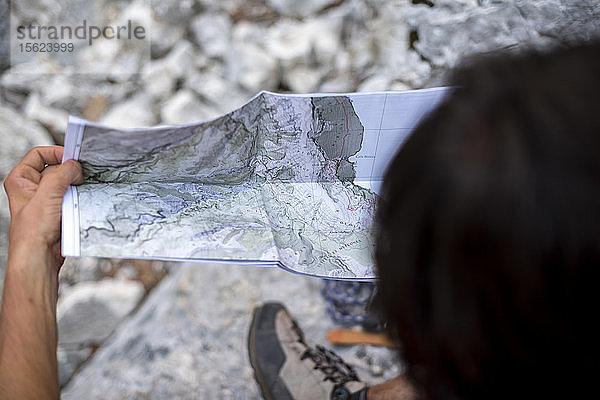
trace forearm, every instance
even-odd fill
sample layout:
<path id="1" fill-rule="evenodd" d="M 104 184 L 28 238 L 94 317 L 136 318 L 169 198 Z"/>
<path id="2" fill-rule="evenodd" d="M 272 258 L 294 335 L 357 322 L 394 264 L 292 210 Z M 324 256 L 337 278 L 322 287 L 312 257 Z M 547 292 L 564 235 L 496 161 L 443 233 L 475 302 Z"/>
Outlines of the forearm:
<path id="1" fill-rule="evenodd" d="M 58 286 L 55 259 L 44 245 L 23 245 L 9 246 L 9 253 L 0 319 L 0 399 L 59 399 L 56 352 L 57 340 L 56 312 L 57 290 Z"/>

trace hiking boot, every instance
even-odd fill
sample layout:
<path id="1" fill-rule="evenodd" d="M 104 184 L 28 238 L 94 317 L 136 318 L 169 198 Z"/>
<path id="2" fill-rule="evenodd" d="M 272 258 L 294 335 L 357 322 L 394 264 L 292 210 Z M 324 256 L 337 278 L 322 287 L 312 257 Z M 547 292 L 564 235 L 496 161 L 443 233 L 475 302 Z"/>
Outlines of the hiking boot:
<path id="1" fill-rule="evenodd" d="M 268 400 L 298 400 L 309 399 L 362 400 L 366 399 L 367 385 L 360 381 L 354 369 L 333 352 L 321 346 L 311 347 L 306 344 L 302 331 L 281 303 L 266 303 L 254 309 L 248 340 L 250 362 L 263 395 Z"/>

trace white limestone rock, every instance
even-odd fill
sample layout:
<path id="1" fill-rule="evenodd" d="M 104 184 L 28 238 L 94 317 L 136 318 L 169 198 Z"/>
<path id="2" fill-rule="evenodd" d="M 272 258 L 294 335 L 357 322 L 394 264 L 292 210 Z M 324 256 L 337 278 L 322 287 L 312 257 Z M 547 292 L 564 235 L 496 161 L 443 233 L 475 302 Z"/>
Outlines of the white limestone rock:
<path id="1" fill-rule="evenodd" d="M 40 101 L 48 106 L 60 108 L 64 108 L 73 103 L 73 98 L 78 95 L 76 88 L 74 85 L 75 80 L 64 75 L 59 74 L 51 77 L 46 84 L 41 85 L 40 90 Z"/>
<path id="2" fill-rule="evenodd" d="M 348 92 L 352 92 L 356 90 L 356 85 L 354 81 L 350 79 L 348 75 L 344 73 L 341 73 L 331 78 L 326 80 L 320 85 L 319 92 L 329 93 Z"/>
<path id="3" fill-rule="evenodd" d="M 87 281 L 78 283 L 64 290 L 59 298 L 57 308 L 57 320 L 60 345 L 72 345 L 76 344 L 85 345 L 102 343 L 112 332 L 123 318 L 131 312 L 144 294 L 144 288 L 141 282 L 111 279 L 105 279 L 97 282 Z"/>
<path id="4" fill-rule="evenodd" d="M 264 26 L 256 24 L 251 23 L 246 21 L 241 21 L 234 25 L 232 33 L 232 41 L 233 45 L 254 44 L 264 48 L 266 42 L 267 30 Z"/>
<path id="5" fill-rule="evenodd" d="M 337 66 L 336 62 L 337 58 L 344 58 L 340 54 L 341 44 L 340 40 L 341 18 L 322 18 L 301 22 L 284 18 L 268 29 L 266 40 L 266 48 L 269 53 L 276 57 L 281 69 L 281 79 L 290 90 L 304 93 L 316 90 L 324 75 L 331 71 Z"/>
<path id="6" fill-rule="evenodd" d="M 228 80 L 216 73 L 206 72 L 194 72 L 186 78 L 185 86 L 199 95 L 205 103 L 211 106 L 220 114 L 225 114 L 236 109 L 247 101 L 254 93 L 250 94 L 242 90 L 234 83 Z"/>
<path id="7" fill-rule="evenodd" d="M 357 89 L 358 92 L 367 91 L 382 91 L 389 90 L 391 85 L 390 79 L 386 76 L 381 73 L 377 73 L 369 77 L 361 82 Z"/>
<path id="8" fill-rule="evenodd" d="M 118 103 L 109 109 L 105 115 L 101 118 L 100 123 L 111 127 L 127 129 L 128 128 L 139 128 L 153 125 L 157 122 L 152 109 L 152 102 L 149 95 L 142 92 L 125 101 Z"/>
<path id="9" fill-rule="evenodd" d="M 154 21 L 153 11 L 150 2 L 146 0 L 135 0 L 127 3 L 123 10 L 118 17 L 118 25 L 126 25 L 129 20 L 136 25 L 143 27 L 147 36 L 153 25 Z"/>
<path id="10" fill-rule="evenodd" d="M 570 1 L 562 0 L 545 0 L 537 1 L 517 0 L 515 4 L 519 11 L 529 23 L 531 27 L 537 31 L 541 36 L 553 38 L 558 41 L 565 43 L 575 43 L 583 41 L 588 41 L 593 38 L 600 39 L 600 3 L 595 0 L 574 0 Z"/>
<path id="11" fill-rule="evenodd" d="M 302 23 L 289 19 L 285 19 L 279 21 L 269 29 L 266 39 L 266 48 L 268 52 L 279 60 L 285 68 L 300 63 L 307 63 L 310 61 L 312 42 L 312 37 L 309 24 Z"/>
<path id="12" fill-rule="evenodd" d="M 14 13 L 19 17 L 30 21 L 34 20 L 41 24 L 45 24 L 49 23 L 54 15 L 59 15 L 65 12 L 65 8 L 69 6 L 64 1 L 56 0 L 20 0 L 22 1 L 11 2 L 11 6 Z"/>
<path id="13" fill-rule="evenodd" d="M 68 257 L 61 268 L 59 275 L 59 295 L 61 295 L 63 290 L 74 284 L 85 281 L 96 281 L 101 279 L 102 273 L 100 266 L 100 261 L 98 258 L 90 257 Z"/>
<path id="14" fill-rule="evenodd" d="M 419 39 L 414 42 L 415 48 L 421 56 L 429 60 L 432 66 L 446 68 L 454 66 L 467 55 L 514 47 L 522 43 L 533 43 L 540 36 L 528 27 L 528 23 L 514 6 L 509 4 L 496 7 L 466 7 L 462 10 L 450 10 L 444 7 L 435 7 L 425 10 L 411 9 L 407 16 L 412 29 L 416 31 Z"/>
<path id="15" fill-rule="evenodd" d="M 341 49 L 341 40 L 342 20 L 341 16 L 328 16 L 301 22 L 290 19 L 282 19 L 269 28 L 266 39 L 266 49 L 279 60 L 283 67 L 289 67 L 294 65 L 315 63 L 319 65 L 331 64 Z"/>
<path id="16" fill-rule="evenodd" d="M 84 73 L 110 77 L 112 80 L 126 80 L 131 78 L 139 66 L 139 55 L 134 52 L 124 52 L 122 41 L 114 40 L 97 40 L 93 46 L 88 46 L 79 50 L 75 55 L 75 70 L 79 73 Z"/>
<path id="17" fill-rule="evenodd" d="M 183 77 L 188 73 L 193 70 L 194 62 L 196 54 L 195 55 L 194 45 L 188 41 L 180 41 L 163 60 L 166 66 L 172 73 L 174 77 L 179 78 Z"/>
<path id="18" fill-rule="evenodd" d="M 60 294 L 57 309 L 57 318 L 59 339 L 57 354 L 60 386 L 62 387 L 68 382 L 75 371 L 92 353 L 92 346 L 98 346 L 107 338 L 118 325 L 136 306 L 144 293 L 144 288 L 142 284 L 136 281 L 132 281 L 113 279 L 106 279 L 97 282 L 91 281 L 81 282 L 62 290 Z"/>
<path id="19" fill-rule="evenodd" d="M 156 59 L 164 57 L 177 43 L 184 39 L 185 35 L 185 25 L 177 24 L 166 24 L 155 20 L 152 25 L 152 29 L 150 30 L 151 46 L 151 58 Z"/>
<path id="20" fill-rule="evenodd" d="M 15 65 L 4 73 L 0 79 L 0 85 L 5 88 L 21 91 L 32 91 L 41 86 L 46 82 L 60 70 L 60 68 L 50 61 L 43 63 L 34 62 L 20 63 Z"/>
<path id="21" fill-rule="evenodd" d="M 53 144 L 51 137 L 45 129 L 38 124 L 25 118 L 21 114 L 6 106 L 0 104 L 0 179 L 4 179 L 12 169 L 25 154 L 27 151 L 36 146 Z"/>
<path id="22" fill-rule="evenodd" d="M 232 79 L 238 82 L 242 87 L 251 92 L 257 92 L 261 90 L 272 90 L 276 88 L 279 82 L 279 69 L 276 61 L 273 56 L 257 45 L 253 44 L 246 44 L 244 45 L 238 44 L 234 46 L 232 60 L 229 64 L 229 73 Z"/>
<path id="23" fill-rule="evenodd" d="M 491 1 L 483 1 L 480 5 L 464 1 L 438 0 L 433 7 L 420 6 L 407 8 L 400 12 L 417 39 L 413 44 L 420 57 L 427 60 L 434 69 L 445 70 L 450 69 L 467 56 L 499 50 L 508 50 L 517 51 L 524 48 L 554 46 L 562 44 L 588 40 L 593 37 L 600 37 L 600 4 L 592 0 L 581 0 L 575 1 L 553 0 L 533 1 L 517 0 L 508 3 Z"/>
<path id="24" fill-rule="evenodd" d="M 171 25 L 184 25 L 187 23 L 194 13 L 194 0 L 162 0 L 160 1 L 153 1 L 149 2 L 151 6 L 154 16 L 159 21 Z"/>
<path id="25" fill-rule="evenodd" d="M 177 45 L 178 42 L 185 40 L 186 24 L 180 19 L 179 23 L 174 23 L 166 16 L 174 7 L 178 7 L 178 3 L 183 3 L 174 1 L 149 2 L 146 0 L 142 0 L 151 6 L 151 13 L 152 21 L 150 26 L 151 50 L 151 55 L 152 59 L 162 58 Z M 180 18 L 181 16 L 175 17 Z"/>
<path id="26" fill-rule="evenodd" d="M 9 41 L 3 38 L 7 38 L 10 32 L 11 23 L 10 18 L 10 3 L 6 1 L 2 1 L 0 4 L 0 72 L 1 72 L 10 67 L 10 52 Z"/>
<path id="27" fill-rule="evenodd" d="M 43 104 L 38 93 L 32 93 L 27 100 L 24 106 L 24 114 L 30 119 L 40 123 L 46 127 L 57 136 L 63 136 L 66 129 L 68 120 L 68 113 L 61 109 L 53 108 Z"/>
<path id="28" fill-rule="evenodd" d="M 339 0 L 305 0 L 301 1 L 293 0 L 267 0 L 267 3 L 278 12 L 283 15 L 295 17 L 307 17 L 337 3 Z"/>
<path id="29" fill-rule="evenodd" d="M 267 31 L 265 27 L 245 21 L 241 21 L 235 25 L 232 34 L 232 50 L 228 55 L 226 59 L 226 77 L 229 81 L 234 82 L 245 90 L 253 94 L 261 90 L 271 90 L 276 88 L 280 81 L 279 65 L 274 55 L 269 52 L 266 45 Z"/>
<path id="30" fill-rule="evenodd" d="M 404 82 L 396 80 L 391 83 L 390 90 L 399 91 L 411 90 L 412 88 L 409 86 Z"/>
<path id="31" fill-rule="evenodd" d="M 213 118 L 218 116 L 218 112 L 204 104 L 201 103 L 197 97 L 191 90 L 183 89 L 179 91 L 162 106 L 160 115 L 162 124 L 181 124 L 197 122 Z"/>
<path id="32" fill-rule="evenodd" d="M 154 98 L 159 99 L 164 99 L 169 97 L 172 93 L 175 86 L 176 77 L 174 72 L 169 66 L 169 64 L 159 61 L 153 61 L 147 64 L 142 71 L 142 79 L 145 91 Z"/>
<path id="33" fill-rule="evenodd" d="M 76 73 L 92 74 L 99 76 L 105 76 L 112 81 L 123 82 L 131 81 L 141 69 L 150 59 L 150 53 L 151 27 L 153 22 L 152 11 L 145 0 L 137 0 L 125 5 L 121 13 L 117 7 L 110 7 L 115 12 L 108 12 L 95 2 L 89 2 L 91 8 L 86 12 L 97 20 L 92 20 L 97 24 L 104 24 L 112 26 L 124 26 L 130 23 L 145 30 L 137 34 L 141 37 L 133 39 L 125 38 L 110 40 L 111 39 L 100 38 L 94 41 L 93 45 L 77 49 L 73 54 L 75 58 L 73 65 Z M 102 20 L 99 13 L 107 13 Z"/>
<path id="34" fill-rule="evenodd" d="M 315 92 L 318 88 L 322 77 L 322 73 L 314 68 L 308 67 L 301 65 L 288 69 L 284 75 L 284 81 L 292 92 L 305 93 Z"/>
<path id="35" fill-rule="evenodd" d="M 311 42 L 314 59 L 319 65 L 325 66 L 331 63 L 337 56 L 343 47 L 341 42 L 343 26 L 343 15 L 334 14 L 330 14 L 315 19 L 308 22 L 308 27 L 311 37 Z"/>
<path id="36" fill-rule="evenodd" d="M 142 71 L 142 80 L 145 91 L 158 101 L 165 101 L 172 93 L 178 79 L 182 79 L 187 74 L 193 72 L 195 68 L 194 64 L 196 55 L 192 44 L 187 41 L 181 41 L 163 58 L 159 60 L 153 61 L 145 65 Z"/>
<path id="37" fill-rule="evenodd" d="M 196 42 L 207 56 L 213 58 L 219 58 L 224 59 L 231 48 L 231 36 L 232 24 L 228 15 L 224 13 L 205 13 L 199 15 L 192 20 L 190 26 L 193 36 Z"/>
<path id="38" fill-rule="evenodd" d="M 427 62 L 421 59 L 420 55 L 411 49 L 410 36 L 410 26 L 406 19 L 406 13 L 408 8 L 397 10 L 387 4 L 382 11 L 382 18 L 373 24 L 372 30 L 375 59 L 374 66 L 381 66 L 380 71 L 393 79 L 399 79 L 408 83 L 415 88 L 424 86 L 429 78 L 431 71 L 431 65 Z M 424 6 L 416 7 L 420 9 L 429 7 Z"/>
<path id="39" fill-rule="evenodd" d="M 64 346 L 58 346 L 57 351 L 58 370 L 59 380 L 59 385 L 61 388 L 66 385 L 76 370 L 92 353 L 92 347 L 87 347 L 71 349 Z"/>

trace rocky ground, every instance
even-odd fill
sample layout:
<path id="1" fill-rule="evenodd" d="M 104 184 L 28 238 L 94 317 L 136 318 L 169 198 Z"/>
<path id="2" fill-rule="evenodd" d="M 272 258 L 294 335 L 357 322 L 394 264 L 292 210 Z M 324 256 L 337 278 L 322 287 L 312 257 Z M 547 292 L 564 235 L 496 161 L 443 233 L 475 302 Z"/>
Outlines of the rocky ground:
<path id="1" fill-rule="evenodd" d="M 97 0 L 85 3 L 101 7 L 107 19 L 130 18 L 150 28 L 150 53 L 145 57 L 123 48 L 108 48 L 74 61 L 72 67 L 57 71 L 50 63 L 10 67 L 5 46 L 0 46 L 0 176 L 2 180 L 30 146 L 62 142 L 68 113 L 116 126 L 127 127 L 194 122 L 229 112 L 263 89 L 283 92 L 400 90 L 441 85 L 448 70 L 469 55 L 499 50 L 518 51 L 523 48 L 561 45 L 597 37 L 600 30 L 600 4 L 594 0 L 394 0 L 319 0 L 131 1 Z M 64 398 L 259 398 L 244 348 L 251 309 L 262 301 L 273 299 L 284 301 L 300 321 L 310 342 L 326 343 L 325 332 L 335 326 L 325 315 L 325 304 L 319 294 L 322 283 L 317 279 L 296 276 L 276 269 L 222 265 L 187 264 L 100 259 L 69 259 L 62 270 L 58 315 L 60 376 Z M 397 374 L 401 370 L 391 351 L 369 345 L 337 348 L 368 382 L 377 382 Z M 70 0 L 24 1 L 12 2 L 13 19 L 26 23 L 34 16 L 49 15 Z M 0 193 L 0 273 L 5 269 L 9 213 L 4 192 Z M 8 10 L 6 1 L 0 1 L 0 34 L 7 33 Z M 96 67 L 98 74 L 77 74 L 83 66 Z M 134 72 L 116 74 L 125 62 Z"/>

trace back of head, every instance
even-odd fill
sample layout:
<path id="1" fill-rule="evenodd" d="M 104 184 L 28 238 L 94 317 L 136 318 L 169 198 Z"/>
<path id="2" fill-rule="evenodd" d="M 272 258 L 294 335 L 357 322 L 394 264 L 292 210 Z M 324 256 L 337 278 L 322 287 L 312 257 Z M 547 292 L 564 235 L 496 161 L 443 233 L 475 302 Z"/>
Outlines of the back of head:
<path id="1" fill-rule="evenodd" d="M 593 386 L 599 365 L 596 288 L 600 281 L 600 102 L 600 43 L 585 46 L 517 55 L 500 55 L 478 60 L 455 73 L 453 94 L 421 123 L 396 156 L 386 174 L 378 211 L 377 266 L 380 279 L 377 302 L 400 340 L 410 375 L 429 398 L 487 398 L 567 395 L 571 398 Z"/>

